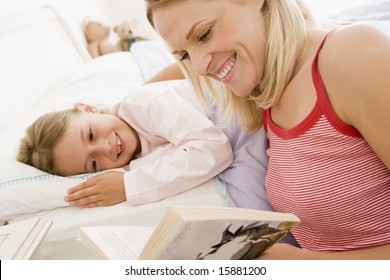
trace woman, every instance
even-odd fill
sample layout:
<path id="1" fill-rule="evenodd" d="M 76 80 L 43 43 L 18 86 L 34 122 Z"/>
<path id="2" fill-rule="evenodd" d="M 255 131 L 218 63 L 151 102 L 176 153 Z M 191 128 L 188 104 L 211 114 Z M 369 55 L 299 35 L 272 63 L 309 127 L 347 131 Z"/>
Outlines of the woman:
<path id="1" fill-rule="evenodd" d="M 235 0 L 147 0 L 147 15 L 150 22 L 167 43 L 182 65 L 188 77 L 201 92 L 202 84 L 211 79 L 224 83 L 226 89 L 221 103 L 225 102 L 225 116 L 227 120 L 237 112 L 243 124 L 250 132 L 264 122 L 270 144 L 267 152 L 270 158 L 266 182 L 267 193 L 275 211 L 296 213 L 303 221 L 293 232 L 302 249 L 283 244 L 272 247 L 263 258 L 348 259 L 390 258 L 390 150 L 387 144 L 390 134 L 390 93 L 390 38 L 373 26 L 359 24 L 343 26 L 332 30 L 325 30 L 317 27 L 309 11 L 301 0 L 255 0 L 251 1 Z"/>
<path id="2" fill-rule="evenodd" d="M 182 97 L 176 89 L 182 82 L 171 81 L 142 86 L 125 98 L 114 112 L 104 112 L 99 108 L 85 104 L 76 104 L 74 109 L 49 113 L 41 117 L 28 128 L 19 148 L 18 160 L 50 173 L 66 176 L 125 167 L 126 172 L 111 170 L 95 176 L 68 191 L 67 201 L 73 206 L 91 207 L 112 205 L 126 200 L 134 205 L 156 201 L 190 189 L 212 178 L 229 166 L 233 158 L 228 138 L 191 104 Z"/>

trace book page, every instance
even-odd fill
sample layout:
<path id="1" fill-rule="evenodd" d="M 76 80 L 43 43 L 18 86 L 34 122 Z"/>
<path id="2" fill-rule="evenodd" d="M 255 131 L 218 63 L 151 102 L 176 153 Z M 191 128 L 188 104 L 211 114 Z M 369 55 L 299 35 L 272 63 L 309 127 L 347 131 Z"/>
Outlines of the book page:
<path id="1" fill-rule="evenodd" d="M 53 220 L 39 219 L 38 220 L 33 228 L 32 227 L 29 234 L 26 238 L 18 253 L 18 254 L 15 255 L 15 259 L 31 259 L 31 258 L 46 236 L 53 223 Z"/>
<path id="2" fill-rule="evenodd" d="M 25 241 L 31 230 L 35 225 L 37 221 L 38 220 L 34 219 L 23 221 L 20 222 L 0 227 L 0 235 L 4 238 L 0 247 L 0 259 L 15 259 L 16 255 Z"/>
<path id="3" fill-rule="evenodd" d="M 154 230 L 154 227 L 121 226 L 98 226 L 96 227 L 84 227 L 80 229 L 80 236 L 83 243 L 102 258 L 114 260 L 133 260 L 137 259 L 148 240 Z"/>
<path id="4" fill-rule="evenodd" d="M 0 247 L 1 245 L 7 237 L 9 235 L 7 234 L 0 234 Z"/>
<path id="5" fill-rule="evenodd" d="M 42 241 L 46 235 L 52 223 L 52 220 L 45 220 L 37 218 L 34 218 L 26 220 L 0 227 L 0 259 L 29 259 L 35 251 Z"/>

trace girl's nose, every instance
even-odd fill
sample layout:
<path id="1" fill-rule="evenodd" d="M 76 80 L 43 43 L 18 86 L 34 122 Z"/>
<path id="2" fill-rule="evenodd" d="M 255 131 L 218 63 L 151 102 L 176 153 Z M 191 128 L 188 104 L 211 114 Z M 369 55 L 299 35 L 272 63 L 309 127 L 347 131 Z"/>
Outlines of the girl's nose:
<path id="1" fill-rule="evenodd" d="M 108 139 L 102 139 L 100 142 L 99 141 L 95 147 L 95 153 L 97 154 L 101 154 L 106 156 L 110 156 L 111 154 L 112 148 L 110 142 L 109 143 Z"/>

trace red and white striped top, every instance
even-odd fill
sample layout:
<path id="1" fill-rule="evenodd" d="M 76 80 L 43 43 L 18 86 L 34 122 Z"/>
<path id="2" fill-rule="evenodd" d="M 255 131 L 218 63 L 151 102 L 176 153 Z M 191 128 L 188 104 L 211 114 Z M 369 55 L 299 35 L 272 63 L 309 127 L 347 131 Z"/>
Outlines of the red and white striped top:
<path id="1" fill-rule="evenodd" d="M 266 179 L 266 189 L 271 203 L 276 211 L 294 213 L 303 221 L 292 233 L 303 248 L 320 251 L 340 251 L 381 245 L 390 243 L 390 172 L 356 129 L 344 123 L 334 112 L 329 102 L 318 68 L 317 59 L 324 39 L 313 62 L 312 69 L 312 75 L 317 94 L 317 101 L 311 113 L 297 126 L 289 130 L 282 129 L 272 122 L 270 115 L 270 110 L 265 110 L 264 117 L 267 133 L 270 143 L 270 147 L 267 152 L 270 158 L 268 173 Z"/>

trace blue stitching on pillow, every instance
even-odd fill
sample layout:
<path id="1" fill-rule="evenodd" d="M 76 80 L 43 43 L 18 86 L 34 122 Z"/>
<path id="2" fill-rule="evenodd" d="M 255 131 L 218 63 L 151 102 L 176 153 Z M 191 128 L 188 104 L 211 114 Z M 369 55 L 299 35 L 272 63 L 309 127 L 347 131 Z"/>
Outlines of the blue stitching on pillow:
<path id="1" fill-rule="evenodd" d="M 55 175 L 49 173 L 40 175 L 26 177 L 14 179 L 2 182 L 0 182 L 0 188 L 12 185 L 14 185 L 27 182 L 47 180 L 55 177 L 73 179 L 77 179 L 86 180 L 90 178 L 105 171 L 100 171 L 102 172 L 89 173 L 71 176 L 66 177 L 62 177 Z"/>
<path id="2" fill-rule="evenodd" d="M 0 188 L 3 187 L 11 185 L 13 185 L 26 182 L 36 181 L 45 180 L 55 177 L 55 175 L 51 174 L 43 174 L 41 175 L 33 176 L 28 177 L 20 178 L 15 179 L 6 181 L 0 183 Z"/>

